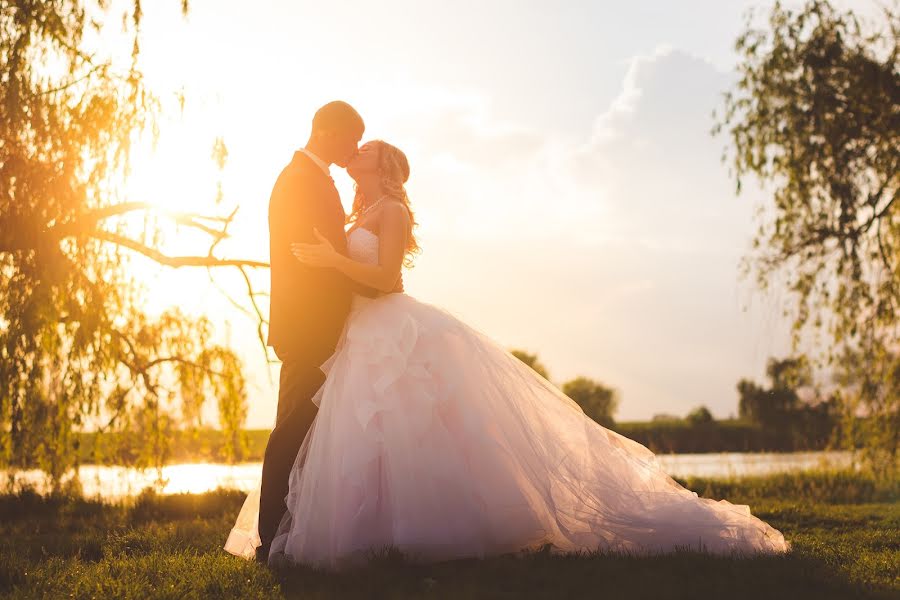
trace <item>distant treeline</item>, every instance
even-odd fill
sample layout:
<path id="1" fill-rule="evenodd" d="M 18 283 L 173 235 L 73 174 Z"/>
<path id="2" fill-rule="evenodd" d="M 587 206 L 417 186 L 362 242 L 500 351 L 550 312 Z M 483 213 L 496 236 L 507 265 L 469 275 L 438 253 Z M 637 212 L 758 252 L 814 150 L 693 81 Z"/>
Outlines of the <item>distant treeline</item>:
<path id="1" fill-rule="evenodd" d="M 828 436 L 807 436 L 792 434 L 742 419 L 729 419 L 697 423 L 684 419 L 641 422 L 619 422 L 612 426 L 613 430 L 647 447 L 655 453 L 761 452 L 815 451 L 829 448 Z"/>
<path id="2" fill-rule="evenodd" d="M 657 414 L 648 422 L 616 422 L 614 414 L 620 402 L 620 392 L 605 384 L 586 377 L 579 377 L 560 386 L 561 391 L 575 401 L 586 414 L 602 425 L 640 443 L 657 453 L 757 452 L 814 451 L 847 444 L 847 438 L 842 436 L 842 428 L 848 425 L 857 430 L 864 421 L 847 422 L 842 416 L 838 399 L 834 394 L 824 395 L 816 389 L 809 361 L 803 356 L 780 359 L 772 358 L 767 363 L 768 386 L 745 379 L 738 381 L 738 418 L 716 420 L 706 406 L 697 406 L 684 417 L 668 414 Z M 536 354 L 514 349 L 513 354 L 547 379 L 547 370 Z"/>
<path id="3" fill-rule="evenodd" d="M 707 407 L 699 406 L 683 417 L 661 414 L 646 422 L 617 422 L 612 418 L 619 402 L 618 392 L 613 388 L 586 377 L 578 377 L 561 385 L 560 389 L 571 398 L 595 421 L 647 447 L 656 453 L 768 452 L 813 451 L 839 446 L 843 427 L 858 428 L 866 423 L 859 419 L 849 423 L 841 418 L 836 398 L 814 394 L 808 399 L 801 399 L 798 389 L 810 386 L 812 379 L 808 363 L 802 358 L 781 359 L 771 359 L 767 366 L 768 386 L 742 379 L 738 384 L 738 418 L 716 420 Z M 212 429 L 174 430 L 166 441 L 162 463 L 193 462 L 242 462 L 262 460 L 270 430 L 238 430 L 229 439 L 223 431 Z M 81 464 L 100 463 L 152 467 L 160 453 L 147 451 L 153 447 L 137 433 L 79 433 L 77 437 L 77 447 Z M 512 353 L 546 378 L 547 372 L 536 355 L 517 350 Z"/>
<path id="4" fill-rule="evenodd" d="M 119 465 L 154 466 L 144 455 L 145 444 L 134 434 L 110 433 L 89 433 L 77 433 L 77 443 L 80 463 L 85 464 L 99 463 Z M 164 464 L 188 462 L 229 462 L 229 455 L 226 449 L 226 435 L 222 430 L 212 429 L 178 430 L 172 432 L 163 461 Z M 241 430 L 239 435 L 234 462 L 261 461 L 270 432 L 266 430 Z"/>
<path id="5" fill-rule="evenodd" d="M 677 420 L 638 422 L 620 422 L 612 426 L 613 430 L 647 447 L 655 453 L 767 452 L 810 451 L 827 449 L 828 445 L 824 437 L 808 439 L 802 436 L 790 435 L 740 419 L 731 419 L 697 423 L 681 419 Z M 175 433 L 165 463 L 194 462 L 228 462 L 225 446 L 225 436 L 222 431 L 209 429 L 192 432 L 180 431 Z M 108 464 L 139 464 L 141 444 L 135 439 L 115 434 L 81 433 L 79 437 L 79 451 L 82 464 L 101 462 Z M 270 430 L 244 430 L 238 462 L 262 461 Z"/>

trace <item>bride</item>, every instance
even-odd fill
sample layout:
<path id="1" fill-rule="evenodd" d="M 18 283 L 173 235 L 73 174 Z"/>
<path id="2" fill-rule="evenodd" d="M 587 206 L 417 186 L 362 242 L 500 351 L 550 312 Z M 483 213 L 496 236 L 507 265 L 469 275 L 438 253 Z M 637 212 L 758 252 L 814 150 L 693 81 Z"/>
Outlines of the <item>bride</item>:
<path id="1" fill-rule="evenodd" d="M 287 507 L 269 554 L 270 565 L 284 560 L 334 569 L 364 561 L 372 552 L 392 546 L 415 560 L 429 561 L 494 555 L 549 546 L 555 552 L 603 550 L 648 553 L 690 549 L 721 553 L 781 553 L 790 547 L 781 533 L 751 514 L 748 506 L 701 498 L 669 478 L 649 449 L 595 423 L 570 399 L 495 342 L 444 311 L 400 292 L 374 298 L 356 297 L 336 352 L 322 367 L 328 377 L 313 400 L 320 408 L 291 471 Z M 414 219 L 404 185 L 410 175 L 407 159 L 397 147 L 375 140 L 364 145 L 347 170 L 358 185 L 348 232 L 349 258 L 338 253 L 319 235 L 320 244 L 295 244 L 293 253 L 306 265 L 336 269 L 364 285 L 388 292 L 418 247 L 413 233 Z M 225 549 L 250 558 L 255 544 L 258 494 L 250 494 Z"/>

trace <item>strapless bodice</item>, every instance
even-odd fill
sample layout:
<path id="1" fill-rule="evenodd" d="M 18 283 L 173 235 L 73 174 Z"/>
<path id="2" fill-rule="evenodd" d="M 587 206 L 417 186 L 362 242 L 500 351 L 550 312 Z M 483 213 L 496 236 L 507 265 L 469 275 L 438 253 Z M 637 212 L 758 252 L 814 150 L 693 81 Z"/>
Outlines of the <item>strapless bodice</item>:
<path id="1" fill-rule="evenodd" d="M 377 264 L 379 259 L 379 240 L 377 235 L 368 229 L 358 227 L 350 232 L 348 239 L 348 253 L 349 257 L 356 261 L 371 264 Z"/>
<path id="2" fill-rule="evenodd" d="M 360 228 L 356 228 L 349 233 L 348 238 L 348 256 L 355 261 L 370 264 L 377 264 L 379 260 L 379 239 L 377 235 L 368 229 Z M 351 310 L 356 310 L 373 300 L 371 298 L 357 294 L 354 294 L 352 301 Z"/>

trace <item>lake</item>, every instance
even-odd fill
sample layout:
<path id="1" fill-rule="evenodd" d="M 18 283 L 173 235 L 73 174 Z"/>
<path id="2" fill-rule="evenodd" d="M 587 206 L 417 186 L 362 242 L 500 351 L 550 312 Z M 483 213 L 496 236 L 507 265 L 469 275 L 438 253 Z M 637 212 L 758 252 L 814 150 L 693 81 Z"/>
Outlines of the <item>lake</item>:
<path id="1" fill-rule="evenodd" d="M 817 468 L 848 468 L 851 464 L 851 453 L 846 451 L 820 451 L 816 452 L 769 453 L 658 454 L 657 458 L 665 470 L 672 476 L 733 477 L 760 475 Z M 248 491 L 258 486 L 261 469 L 261 462 L 231 465 L 214 463 L 196 463 L 174 464 L 163 467 L 161 485 L 156 489 L 164 494 L 189 493 L 202 493 L 222 487 Z M 100 496 L 109 499 L 121 498 L 136 494 L 148 487 L 154 487 L 159 481 L 159 475 L 155 469 L 141 471 L 128 467 L 84 465 L 79 470 L 84 493 L 88 497 Z M 31 470 L 16 473 L 14 488 L 29 485 L 42 492 L 46 489 L 43 471 Z"/>

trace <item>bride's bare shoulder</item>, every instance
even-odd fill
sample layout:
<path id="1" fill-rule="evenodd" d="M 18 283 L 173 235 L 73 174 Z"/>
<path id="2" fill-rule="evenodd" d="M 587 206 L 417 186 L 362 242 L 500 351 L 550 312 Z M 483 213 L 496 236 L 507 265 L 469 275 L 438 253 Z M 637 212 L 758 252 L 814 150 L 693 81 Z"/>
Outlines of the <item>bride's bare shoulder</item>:
<path id="1" fill-rule="evenodd" d="M 383 221 L 390 220 L 394 222 L 408 222 L 410 218 L 409 210 L 407 206 L 402 200 L 396 199 L 386 199 L 384 201 L 384 205 L 381 209 L 380 219 Z"/>

